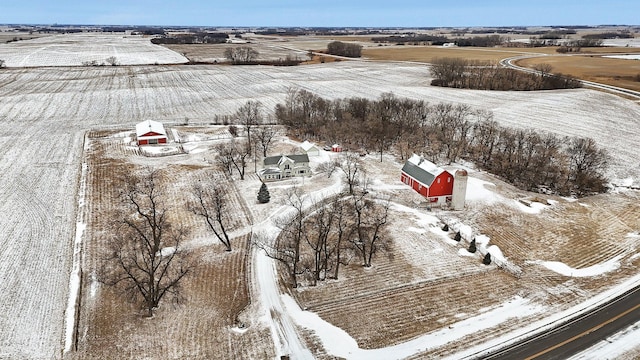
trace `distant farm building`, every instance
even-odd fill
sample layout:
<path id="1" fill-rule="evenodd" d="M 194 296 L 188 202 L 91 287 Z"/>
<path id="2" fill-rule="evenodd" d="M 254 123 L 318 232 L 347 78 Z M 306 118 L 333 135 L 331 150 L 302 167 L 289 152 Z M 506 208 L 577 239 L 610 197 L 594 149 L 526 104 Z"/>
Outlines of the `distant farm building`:
<path id="1" fill-rule="evenodd" d="M 332 144 L 331 151 L 334 152 L 341 152 L 343 151 L 342 146 L 338 144 L 334 144 L 333 146 Z"/>
<path id="2" fill-rule="evenodd" d="M 308 155 L 319 155 L 320 151 L 320 149 L 314 144 L 308 141 L 304 141 L 300 146 L 304 152 Z"/>
<path id="3" fill-rule="evenodd" d="M 136 124 L 136 130 L 137 144 L 139 145 L 162 144 L 167 143 L 167 134 L 165 129 L 162 123 L 156 121 L 149 120 Z"/>
<path id="4" fill-rule="evenodd" d="M 417 192 L 428 199 L 429 203 L 436 206 L 442 206 L 451 203 L 453 195 L 454 185 L 454 175 L 419 156 L 415 154 L 407 160 L 402 169 L 401 177 L 401 181 L 410 186 Z M 464 186 L 466 192 L 466 180 Z M 464 196 L 461 203 L 464 204 Z"/>
<path id="5" fill-rule="evenodd" d="M 259 173 L 260 178 L 264 181 L 270 181 L 284 179 L 296 176 L 307 176 L 311 174 L 311 171 L 309 165 L 309 158 L 307 154 L 303 154 L 301 155 L 283 155 L 266 157 L 263 162 L 264 168 Z"/>

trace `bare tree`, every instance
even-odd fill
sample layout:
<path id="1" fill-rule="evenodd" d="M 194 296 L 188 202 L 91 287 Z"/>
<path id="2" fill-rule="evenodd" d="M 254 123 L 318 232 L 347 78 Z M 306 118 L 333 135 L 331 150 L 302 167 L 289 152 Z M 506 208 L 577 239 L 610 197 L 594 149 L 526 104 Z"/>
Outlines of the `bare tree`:
<path id="1" fill-rule="evenodd" d="M 117 233 L 111 247 L 111 254 L 100 270 L 100 279 L 106 284 L 114 286 L 134 300 L 141 299 L 149 317 L 153 315 L 153 309 L 157 307 L 166 294 L 171 294 L 178 299 L 180 282 L 189 272 L 191 268 L 187 255 L 179 246 L 186 236 L 186 231 L 174 228 L 168 219 L 166 207 L 163 202 L 163 195 L 161 173 L 149 170 L 141 177 L 128 176 L 124 181 L 124 187 L 121 194 L 121 200 L 126 212 L 116 229 Z"/>
<path id="2" fill-rule="evenodd" d="M 338 280 L 340 265 L 345 263 L 342 258 L 343 242 L 349 240 L 352 236 L 355 230 L 353 226 L 351 217 L 352 213 L 352 208 L 350 203 L 339 198 L 331 204 L 331 211 L 335 216 L 333 232 L 330 235 L 328 252 L 334 254 L 335 261 L 333 265 L 333 278 Z"/>
<path id="3" fill-rule="evenodd" d="M 370 267 L 372 262 L 373 257 L 379 249 L 383 247 L 386 236 L 385 230 L 388 217 L 389 202 L 387 200 L 382 206 L 371 199 L 367 198 L 367 192 L 362 192 L 353 196 L 353 208 L 355 212 L 355 222 L 354 226 L 357 233 L 357 237 L 351 241 L 354 246 L 362 256 L 363 266 Z"/>
<path id="4" fill-rule="evenodd" d="M 118 61 L 116 57 L 115 56 L 111 56 L 107 58 L 105 60 L 109 65 L 114 66 L 118 65 Z"/>
<path id="5" fill-rule="evenodd" d="M 336 160 L 332 160 L 318 164 L 317 171 L 326 174 L 329 179 L 338 167 L 339 167 L 340 163 Z"/>
<path id="6" fill-rule="evenodd" d="M 325 280 L 329 255 L 328 246 L 328 242 L 329 234 L 332 228 L 335 217 L 333 211 L 322 202 L 315 202 L 312 207 L 312 213 L 308 218 L 305 224 L 304 238 L 311 249 L 313 254 L 313 259 L 311 272 L 313 276 L 311 284 L 315 286 L 318 280 Z"/>
<path id="7" fill-rule="evenodd" d="M 256 127 L 254 134 L 254 140 L 256 145 L 255 146 L 259 145 L 263 156 L 266 157 L 270 146 L 274 139 L 277 134 L 277 129 L 275 126 L 267 125 Z"/>
<path id="8" fill-rule="evenodd" d="M 225 188 L 219 183 L 212 180 L 205 184 L 199 183 L 193 185 L 191 191 L 195 200 L 188 204 L 188 209 L 194 214 L 203 218 L 209 228 L 226 248 L 226 251 L 232 251 L 231 243 L 226 229 L 228 224 L 227 195 Z"/>
<path id="9" fill-rule="evenodd" d="M 247 164 L 247 160 L 251 154 L 246 141 L 233 139 L 228 143 L 220 144 L 215 147 L 217 154 L 217 159 L 220 166 L 228 175 L 232 175 L 233 169 L 236 169 L 239 175 L 241 180 L 244 180 L 245 172 Z"/>
<path id="10" fill-rule="evenodd" d="M 362 162 L 354 152 L 343 152 L 343 157 L 339 164 L 339 167 L 342 171 L 345 177 L 349 190 L 349 194 L 354 195 L 355 187 L 360 184 L 360 175 L 364 174 L 364 170 Z"/>
<path id="11" fill-rule="evenodd" d="M 248 147 L 248 151 L 250 154 L 252 150 L 251 139 L 251 128 L 261 122 L 262 112 L 261 108 L 262 104 L 258 101 L 249 100 L 241 107 L 236 111 L 235 115 L 241 124 L 245 127 Z"/>
<path id="12" fill-rule="evenodd" d="M 224 56 L 230 61 L 234 64 L 245 64 L 250 63 L 256 59 L 260 53 L 251 47 L 245 46 L 238 47 L 228 48 L 224 51 Z"/>
<path id="13" fill-rule="evenodd" d="M 593 192 L 602 192 L 606 187 L 606 179 L 604 174 L 608 167 L 609 156 L 605 150 L 598 148 L 596 142 L 591 138 L 581 138 L 575 137 L 570 139 L 569 147 L 567 151 L 569 158 L 569 167 L 567 183 L 572 184 L 572 190 L 581 195 Z"/>

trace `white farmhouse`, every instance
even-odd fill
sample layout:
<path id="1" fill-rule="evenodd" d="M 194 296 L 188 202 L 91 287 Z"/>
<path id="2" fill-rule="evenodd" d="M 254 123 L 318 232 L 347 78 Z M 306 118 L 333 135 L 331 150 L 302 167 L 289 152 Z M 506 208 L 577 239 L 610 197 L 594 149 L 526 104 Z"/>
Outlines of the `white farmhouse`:
<path id="1" fill-rule="evenodd" d="M 284 179 L 296 176 L 309 176 L 311 172 L 309 165 L 309 159 L 307 154 L 300 155 L 283 155 L 267 157 L 263 160 L 264 168 L 259 173 L 260 178 L 264 181 L 270 181 Z"/>

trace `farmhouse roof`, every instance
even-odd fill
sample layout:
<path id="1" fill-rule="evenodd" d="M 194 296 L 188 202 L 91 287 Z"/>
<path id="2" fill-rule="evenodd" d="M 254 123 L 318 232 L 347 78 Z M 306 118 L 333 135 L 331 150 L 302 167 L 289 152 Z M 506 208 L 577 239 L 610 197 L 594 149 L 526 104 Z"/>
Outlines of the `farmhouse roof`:
<path id="1" fill-rule="evenodd" d="M 413 154 L 411 158 L 406 161 L 402 169 L 402 171 L 408 175 L 426 186 L 430 186 L 436 177 L 445 171 L 445 170 L 417 155 Z"/>
<path id="2" fill-rule="evenodd" d="M 300 163 L 309 162 L 309 158 L 307 154 L 303 154 L 299 155 L 282 155 L 266 157 L 263 162 L 265 166 L 275 165 L 280 163 L 281 161 L 285 161 L 286 159 L 290 159 L 295 163 Z"/>
<path id="3" fill-rule="evenodd" d="M 156 121 L 150 120 L 145 121 L 141 122 L 136 125 L 136 135 L 139 137 L 152 132 L 157 134 L 166 135 L 166 132 L 162 123 Z"/>

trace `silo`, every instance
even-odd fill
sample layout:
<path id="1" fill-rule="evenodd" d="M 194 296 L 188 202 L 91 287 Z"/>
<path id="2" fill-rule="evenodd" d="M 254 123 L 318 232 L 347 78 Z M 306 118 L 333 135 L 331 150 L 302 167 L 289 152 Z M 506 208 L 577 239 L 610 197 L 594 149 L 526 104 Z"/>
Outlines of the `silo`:
<path id="1" fill-rule="evenodd" d="M 464 208 L 466 196 L 467 180 L 468 175 L 466 170 L 460 169 L 455 172 L 452 197 L 452 201 L 451 205 L 454 210 L 463 210 Z"/>

